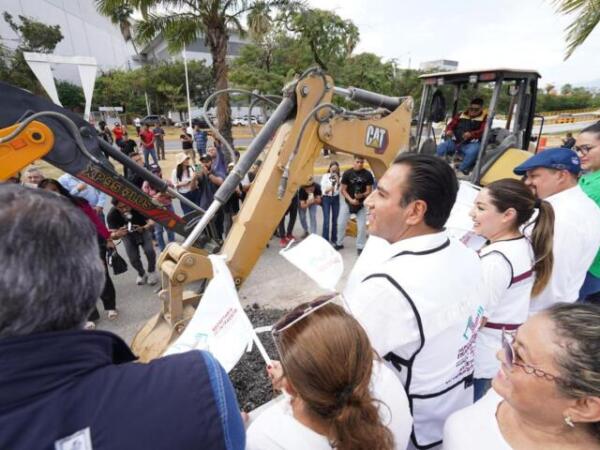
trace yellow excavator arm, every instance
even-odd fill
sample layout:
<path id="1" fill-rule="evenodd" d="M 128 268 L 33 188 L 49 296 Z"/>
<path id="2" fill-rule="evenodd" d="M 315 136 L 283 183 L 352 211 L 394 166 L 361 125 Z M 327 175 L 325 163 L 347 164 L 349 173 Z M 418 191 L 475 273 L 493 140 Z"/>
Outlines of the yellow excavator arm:
<path id="1" fill-rule="evenodd" d="M 262 149 L 260 143 L 270 141 L 263 162 L 223 245 L 221 253 L 225 255 L 236 284 L 240 286 L 251 272 L 298 189 L 312 176 L 315 162 L 324 146 L 340 152 L 366 157 L 376 177 L 380 177 L 398 154 L 409 150 L 410 125 L 412 110 L 412 98 L 393 98 L 355 89 L 334 89 L 333 80 L 318 70 L 311 70 L 289 87 L 281 104 L 242 157 L 238 166 L 249 166 Z M 212 278 L 212 270 L 206 252 L 174 243 L 168 246 L 159 259 L 159 266 L 162 273 L 161 311 L 146 324 L 135 336 L 132 347 L 143 362 L 161 355 L 169 344 L 180 335 L 193 314 L 202 294 L 184 289 L 187 284 Z M 379 108 L 357 113 L 344 110 L 330 103 L 335 92 Z M 239 173 L 230 186 L 235 186 L 243 174 Z M 223 204 L 229 196 L 223 195 Z M 269 135 L 275 129 L 275 136 Z"/>
<path id="2" fill-rule="evenodd" d="M 179 336 L 192 316 L 203 293 L 186 288 L 192 283 L 210 280 L 213 271 L 207 255 L 219 251 L 225 255 L 236 284 L 240 286 L 249 275 L 298 189 L 312 176 L 315 161 L 324 147 L 348 154 L 363 156 L 369 163 L 376 177 L 380 177 L 398 154 L 409 150 L 410 125 L 412 112 L 412 99 L 391 97 L 355 88 L 346 89 L 335 87 L 332 79 L 319 69 L 310 69 L 284 89 L 284 98 L 216 193 L 214 203 L 205 211 L 201 210 L 179 217 L 168 211 L 116 172 L 108 160 L 109 156 L 136 172 L 160 191 L 166 191 L 185 202 L 189 201 L 168 187 L 166 183 L 133 162 L 118 150 L 99 139 L 93 127 L 76 115 L 45 100 L 0 82 L 0 92 L 4 109 L 0 111 L 0 181 L 8 178 L 34 161 L 41 158 L 131 206 L 139 212 L 186 237 L 184 244 L 171 243 L 160 256 L 158 262 L 161 275 L 161 310 L 135 336 L 132 347 L 143 362 L 160 356 L 171 342 Z M 263 162 L 226 239 L 221 243 L 212 226 L 211 219 L 219 208 L 225 203 L 256 159 L 266 151 Z M 334 95 L 340 95 L 369 107 L 350 112 L 331 103 Z"/>

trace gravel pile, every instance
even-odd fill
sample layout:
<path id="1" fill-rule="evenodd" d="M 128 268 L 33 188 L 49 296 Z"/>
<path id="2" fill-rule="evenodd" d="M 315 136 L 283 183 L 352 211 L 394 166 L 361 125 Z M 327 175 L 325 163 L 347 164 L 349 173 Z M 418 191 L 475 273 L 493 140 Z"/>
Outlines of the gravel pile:
<path id="1" fill-rule="evenodd" d="M 267 375 L 265 362 L 254 344 L 252 351 L 244 354 L 239 362 L 230 372 L 229 376 L 236 391 L 239 405 L 242 410 L 248 412 L 260 406 L 273 398 L 273 390 Z M 287 311 L 276 309 L 264 309 L 255 304 L 244 309 L 255 328 L 262 326 L 273 325 Z M 259 336 L 270 358 L 277 359 L 277 352 L 270 333 L 261 333 Z"/>

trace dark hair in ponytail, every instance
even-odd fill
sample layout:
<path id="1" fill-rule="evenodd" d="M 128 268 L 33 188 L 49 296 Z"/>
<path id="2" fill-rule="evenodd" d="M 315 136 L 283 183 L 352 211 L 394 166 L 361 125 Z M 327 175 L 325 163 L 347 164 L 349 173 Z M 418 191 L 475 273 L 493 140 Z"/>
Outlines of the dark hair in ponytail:
<path id="1" fill-rule="evenodd" d="M 393 435 L 381 422 L 377 406 L 369 390 L 373 361 L 376 357 L 365 332 L 356 320 L 341 307 L 332 303 L 320 308 L 280 333 L 275 338 L 285 376 L 314 419 L 329 429 L 328 437 L 335 448 L 341 450 L 361 450 L 369 448 L 381 450 L 391 450 L 393 446 Z M 307 303 L 293 310 L 290 314 L 306 309 Z"/>
<path id="2" fill-rule="evenodd" d="M 531 219 L 535 208 L 539 210 L 531 236 L 531 241 L 535 259 L 534 267 L 535 273 L 535 280 L 532 291 L 534 297 L 541 293 L 546 286 L 551 276 L 553 264 L 553 252 L 554 212 L 550 203 L 544 200 L 536 199 L 531 190 L 521 181 L 513 179 L 501 179 L 486 186 L 490 196 L 492 204 L 496 207 L 498 211 L 503 212 L 510 208 L 516 210 L 516 219 L 515 228 L 519 228 Z"/>

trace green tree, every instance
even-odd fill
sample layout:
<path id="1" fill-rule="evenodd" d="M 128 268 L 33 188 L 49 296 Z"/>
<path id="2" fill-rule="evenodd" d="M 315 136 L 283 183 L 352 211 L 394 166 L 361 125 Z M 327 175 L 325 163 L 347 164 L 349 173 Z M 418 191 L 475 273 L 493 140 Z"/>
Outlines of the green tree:
<path id="1" fill-rule="evenodd" d="M 564 96 L 567 95 L 571 95 L 573 92 L 573 87 L 572 85 L 567 83 L 562 86 L 560 90 L 560 94 Z"/>
<path id="2" fill-rule="evenodd" d="M 50 26 L 34 20 L 25 16 L 19 15 L 20 25 L 15 21 L 12 15 L 5 11 L 3 17 L 5 21 L 18 36 L 20 43 L 18 48 L 22 51 L 44 53 L 50 53 L 54 50 L 56 46 L 63 38 L 59 25 Z"/>
<path id="3" fill-rule="evenodd" d="M 293 8 L 287 13 L 286 27 L 291 31 L 298 34 L 302 41 L 306 42 L 310 49 L 315 62 L 325 70 L 329 69 L 330 64 L 342 61 L 350 55 L 359 41 L 359 30 L 350 20 L 344 20 L 333 12 L 317 9 Z"/>
<path id="4" fill-rule="evenodd" d="M 264 0 L 242 0 L 237 1 L 227 0 L 97 0 L 98 10 L 107 12 L 126 5 L 140 10 L 143 18 L 136 26 L 136 34 L 140 41 L 147 42 L 160 34 L 165 38 L 171 51 L 179 51 L 202 36 L 211 52 L 213 76 L 216 81 L 216 89 L 220 90 L 228 87 L 228 67 L 226 59 L 229 39 L 232 30 L 240 33 L 244 32 L 240 19 L 244 14 L 250 14 L 257 5 L 267 13 L 271 2 Z M 217 101 L 217 115 L 220 131 L 227 140 L 232 142 L 231 127 L 231 111 L 228 95 L 220 95 Z"/>
<path id="5" fill-rule="evenodd" d="M 187 109 L 184 92 L 185 78 L 183 65 L 181 61 L 165 63 L 149 64 L 131 71 L 113 70 L 100 74 L 96 81 L 94 96 L 94 106 L 123 106 L 127 114 L 136 115 L 145 115 L 145 106 L 144 93 L 147 93 L 156 113 L 165 114 L 171 110 L 183 111 Z M 190 97 L 197 103 L 202 103 L 214 89 L 214 82 L 211 71 L 203 61 L 191 61 L 189 65 L 190 85 Z"/>
<path id="6" fill-rule="evenodd" d="M 28 90 L 40 95 L 46 95 L 45 92 L 30 69 L 24 57 L 24 52 L 51 53 L 63 38 L 59 25 L 47 25 L 24 16 L 18 16 L 18 22 L 14 19 L 12 15 L 5 11 L 3 14 L 3 18 L 10 28 L 14 31 L 18 38 L 19 43 L 14 52 L 4 49 L 0 52 L 0 58 L 2 61 L 0 64 L 0 79 L 8 83 Z"/>
<path id="7" fill-rule="evenodd" d="M 59 80 L 56 84 L 58 95 L 61 102 L 64 107 L 73 111 L 79 112 L 83 112 L 85 104 L 85 97 L 81 87 L 65 80 Z"/>
<path id="8" fill-rule="evenodd" d="M 109 18 L 113 24 L 118 25 L 122 36 L 125 42 L 131 42 L 134 48 L 135 53 L 139 54 L 136 44 L 133 32 L 132 16 L 134 11 L 133 7 L 125 2 L 115 5 L 110 5 L 109 2 L 96 1 L 99 12 Z"/>

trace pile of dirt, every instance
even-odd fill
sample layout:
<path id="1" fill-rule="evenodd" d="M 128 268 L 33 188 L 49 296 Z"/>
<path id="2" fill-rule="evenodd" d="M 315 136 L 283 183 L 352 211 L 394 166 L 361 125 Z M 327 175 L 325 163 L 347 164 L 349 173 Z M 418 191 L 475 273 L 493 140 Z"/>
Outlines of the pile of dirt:
<path id="1" fill-rule="evenodd" d="M 267 402 L 273 398 L 273 392 L 271 384 L 267 376 L 266 365 L 255 345 L 250 353 L 245 353 L 229 375 L 236 392 L 240 408 L 244 411 L 248 412 Z M 272 325 L 287 312 L 283 310 L 260 308 L 256 303 L 244 309 L 255 328 L 262 326 Z M 267 332 L 258 334 L 270 358 L 277 359 L 277 352 L 271 334 Z"/>

